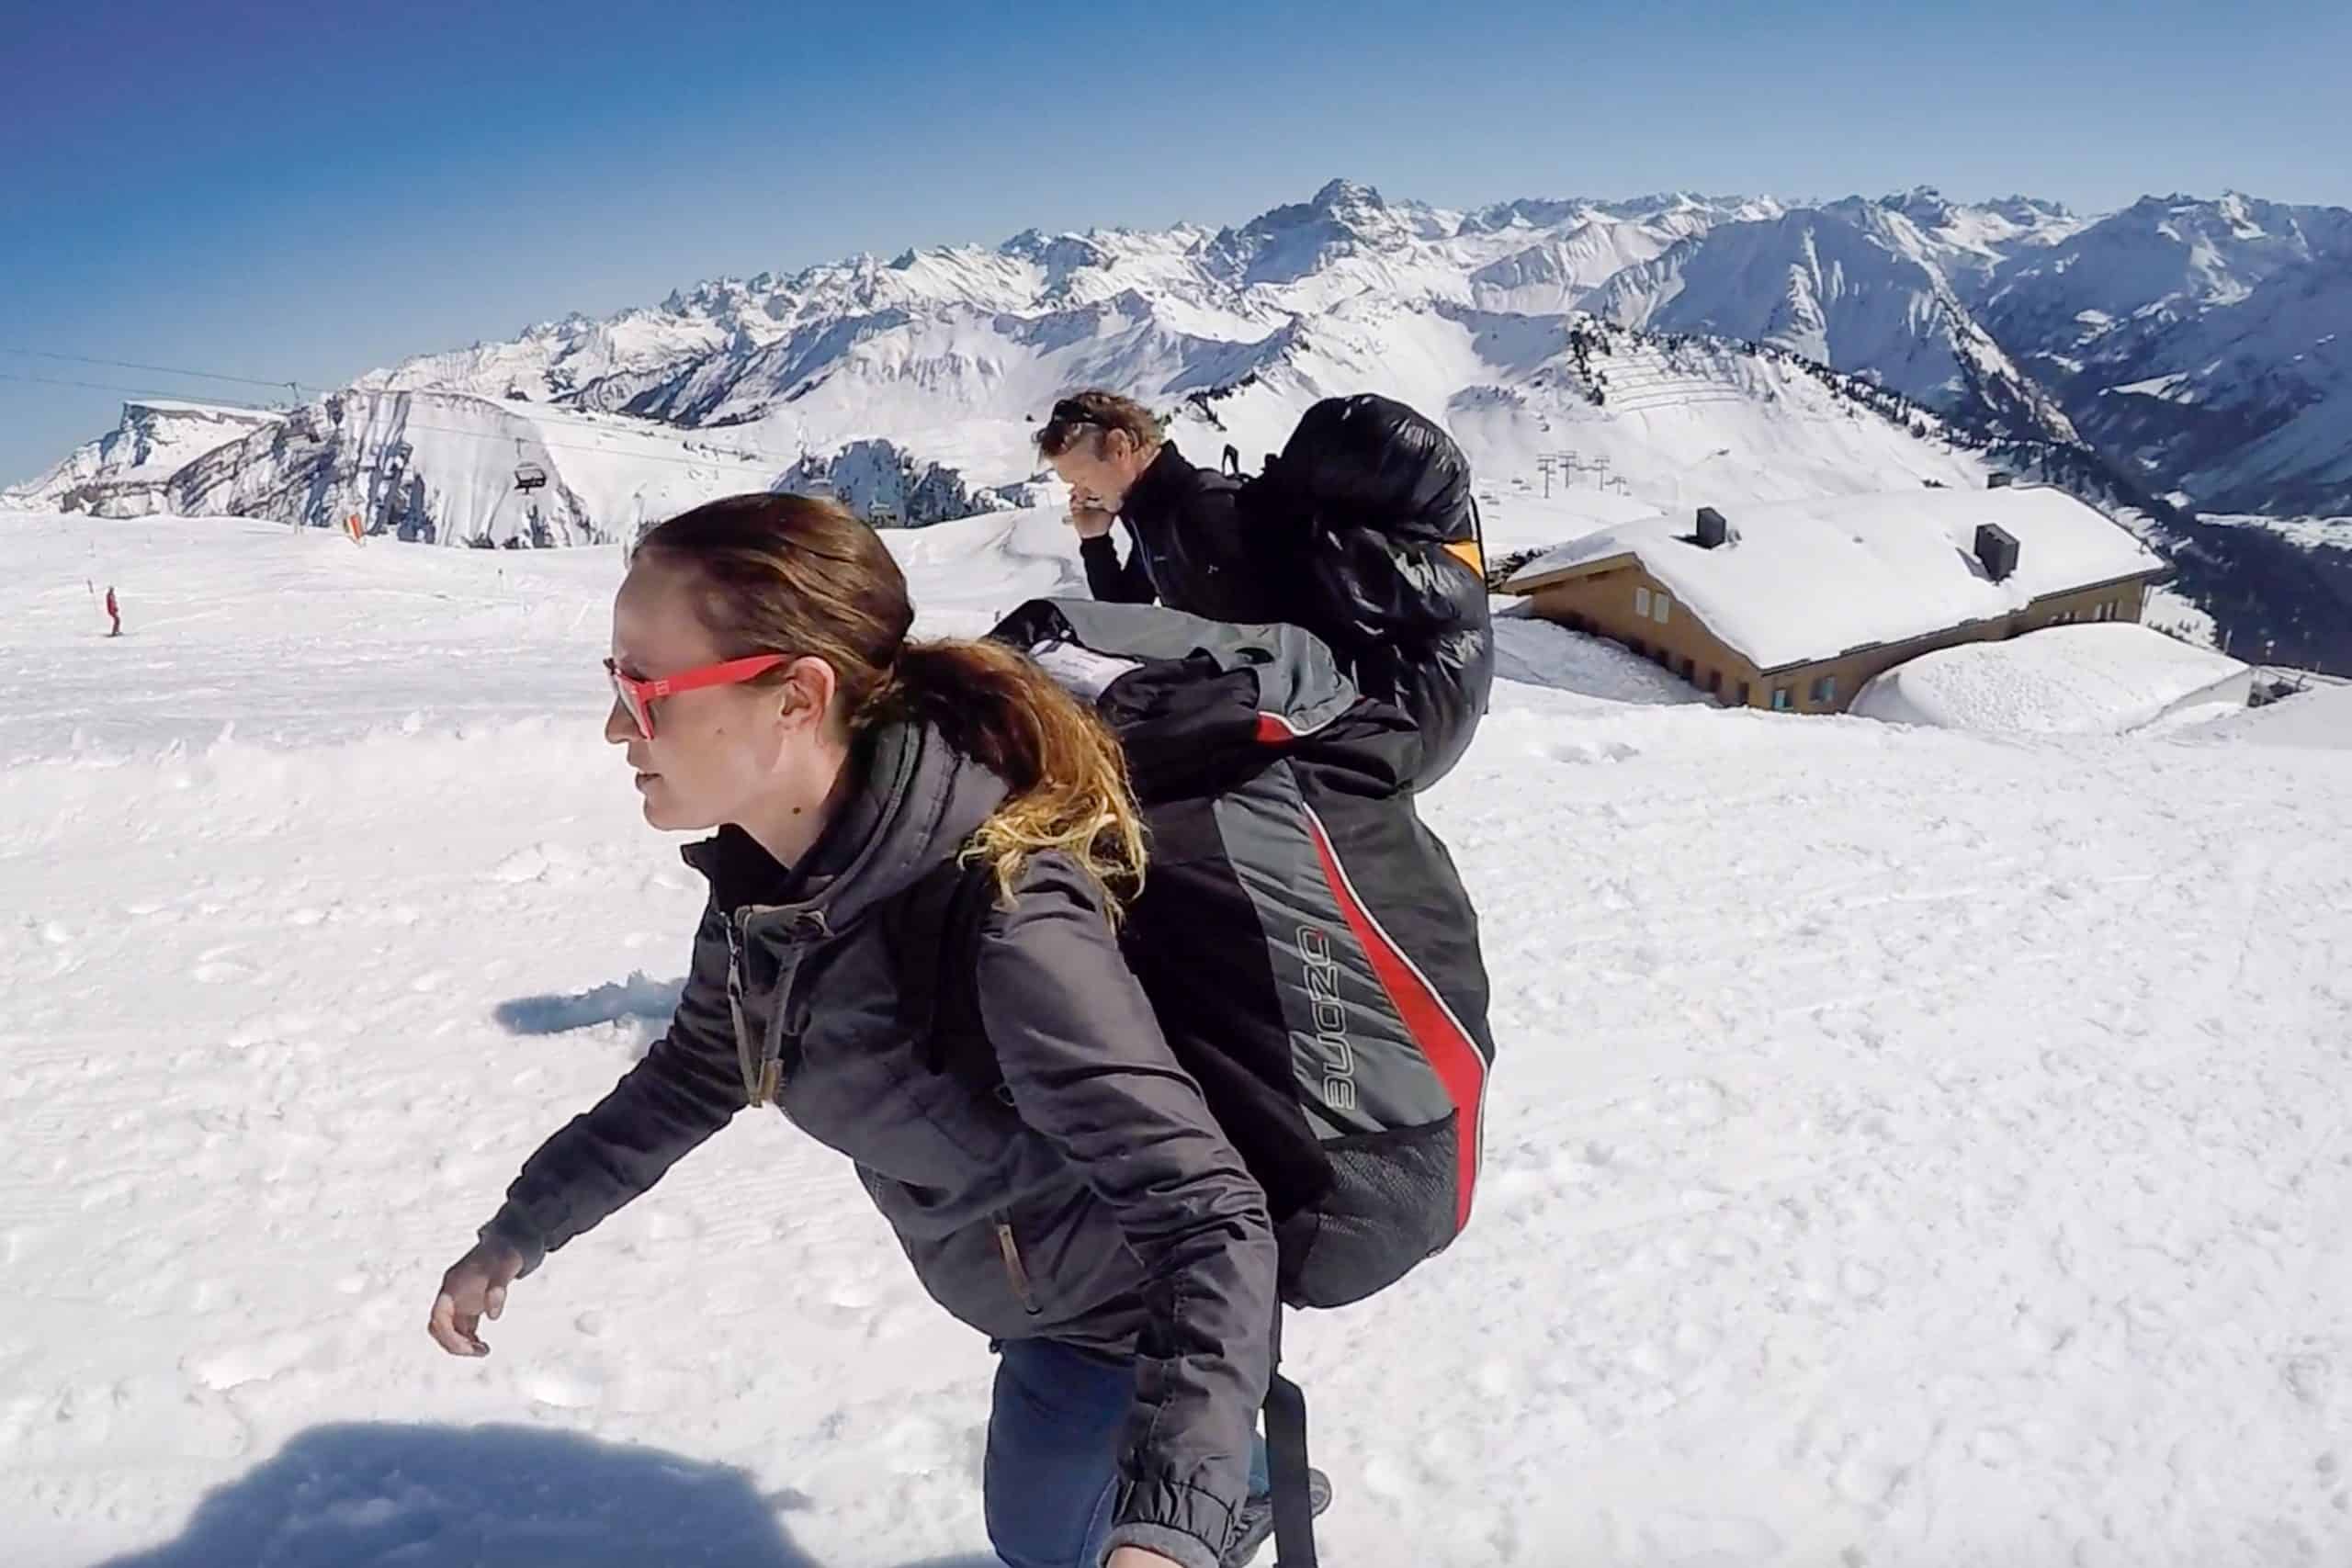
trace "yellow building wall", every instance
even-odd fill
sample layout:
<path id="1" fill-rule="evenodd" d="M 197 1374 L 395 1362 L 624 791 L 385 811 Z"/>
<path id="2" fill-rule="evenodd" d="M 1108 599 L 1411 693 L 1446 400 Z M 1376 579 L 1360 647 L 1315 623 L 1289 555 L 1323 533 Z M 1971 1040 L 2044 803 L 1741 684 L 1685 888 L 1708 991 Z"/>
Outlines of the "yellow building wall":
<path id="1" fill-rule="evenodd" d="M 1753 662 L 1721 640 L 1652 576 L 1634 564 L 1623 568 L 1553 585 L 1530 595 L 1536 615 L 1625 644 L 1681 676 L 1685 660 L 1690 664 L 1688 678 L 1702 692 L 1708 692 L 1711 675 L 1716 678 L 1718 702 L 1737 705 L 1739 684 L 1747 682 L 1753 706 L 1759 675 Z M 1652 614 L 1636 619 L 1636 588 L 1649 592 Z M 1662 597 L 1666 603 L 1666 621 L 1656 620 L 1657 604 Z"/>

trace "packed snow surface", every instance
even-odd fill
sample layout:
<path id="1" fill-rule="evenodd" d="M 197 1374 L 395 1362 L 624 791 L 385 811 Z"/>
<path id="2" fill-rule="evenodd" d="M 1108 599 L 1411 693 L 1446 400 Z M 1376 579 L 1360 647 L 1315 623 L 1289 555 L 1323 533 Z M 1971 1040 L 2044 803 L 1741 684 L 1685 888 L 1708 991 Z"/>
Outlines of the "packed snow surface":
<path id="1" fill-rule="evenodd" d="M 2335 1564 L 2352 1559 L 2352 1141 L 2346 1133 L 2352 1014 L 2352 753 L 2257 744 L 1975 735 L 1656 703 L 1516 634 L 1480 739 L 1425 806 L 1481 904 L 1500 1051 L 1477 1214 L 1455 1248 L 1363 1308 L 1295 1318 L 1288 1345 L 1339 1498 L 1320 1529 L 1327 1561 L 1366 1568 Z M 926 1300 L 845 1164 L 773 1118 L 750 1114 L 517 1289 L 481 1362 L 445 1358 L 423 1332 L 432 1292 L 531 1148 L 604 1090 L 663 1026 L 704 895 L 599 735 L 614 551 L 433 550 L 252 523 L 0 514 L 0 1555 L 12 1568 L 721 1563 L 764 1568 L 971 1568 L 987 1561 L 978 1483 L 990 1356 Z M 895 537 L 932 626 L 963 626 L 1075 579 L 1066 528 L 1046 513 L 1006 513 Z M 88 581 L 120 588 L 127 635 L 107 640 Z"/>
<path id="2" fill-rule="evenodd" d="M 2195 739 L 2265 745 L 2352 750 L 2352 683 L 2321 682 L 2295 694 L 2260 708 L 2233 714 L 2198 730 Z"/>

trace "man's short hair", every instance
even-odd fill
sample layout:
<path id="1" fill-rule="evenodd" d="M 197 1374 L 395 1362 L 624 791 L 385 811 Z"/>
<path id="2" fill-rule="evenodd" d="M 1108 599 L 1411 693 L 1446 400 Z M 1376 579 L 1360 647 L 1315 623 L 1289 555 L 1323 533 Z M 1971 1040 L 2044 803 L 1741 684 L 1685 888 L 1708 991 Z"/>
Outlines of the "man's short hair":
<path id="1" fill-rule="evenodd" d="M 1067 453 L 1091 432 L 1125 431 L 1141 450 L 1159 446 L 1166 439 L 1163 423 L 1139 401 L 1102 389 L 1088 389 L 1059 399 L 1035 439 L 1040 455 L 1049 458 Z"/>

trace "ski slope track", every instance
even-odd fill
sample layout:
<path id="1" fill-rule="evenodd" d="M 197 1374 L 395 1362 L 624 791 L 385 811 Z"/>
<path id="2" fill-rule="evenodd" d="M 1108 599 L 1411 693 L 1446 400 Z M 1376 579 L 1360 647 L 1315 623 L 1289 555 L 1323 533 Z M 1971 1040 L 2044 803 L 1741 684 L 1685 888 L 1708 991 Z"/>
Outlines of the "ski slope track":
<path id="1" fill-rule="evenodd" d="M 2352 1562 L 2352 709 L 2306 697 L 2288 745 L 2263 726 L 2153 737 L 1994 736 L 1710 708 L 1654 671 L 1553 626 L 1506 618 L 1495 706 L 1468 758 L 1424 803 L 1481 906 L 1499 1055 L 1477 1213 L 1450 1253 L 1359 1309 L 1295 1317 L 1288 1346 L 1339 1499 L 1320 1528 L 1326 1561 L 1353 1568 L 1948 1568 L 1974 1563 L 2271 1568 Z M 485 1361 L 445 1358 L 423 1332 L 431 1294 L 526 1154 L 604 1090 L 665 1026 L 704 894 L 601 739 L 606 616 L 619 551 L 427 551 L 230 518 L 120 519 L 0 512 L 0 1559 L 12 1568 L 721 1563 L 759 1568 L 976 1568 L 988 1561 L 978 1483 L 991 1357 L 926 1300 L 847 1166 L 774 1118 L 751 1113 L 517 1288 Z M 1008 512 L 893 536 L 931 628 L 962 629 L 1076 580 L 1067 530 L 1046 512 Z M 91 592 L 119 586 L 127 635 L 109 640 Z"/>

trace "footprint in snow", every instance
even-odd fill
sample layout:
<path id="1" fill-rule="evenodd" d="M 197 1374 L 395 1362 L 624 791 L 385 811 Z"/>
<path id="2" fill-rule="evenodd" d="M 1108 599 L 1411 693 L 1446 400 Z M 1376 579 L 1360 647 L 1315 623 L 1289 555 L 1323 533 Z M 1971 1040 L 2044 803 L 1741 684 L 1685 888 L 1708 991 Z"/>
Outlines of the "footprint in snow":
<path id="1" fill-rule="evenodd" d="M 1539 749 L 1539 753 L 1555 761 L 1577 765 L 1626 761 L 1639 755 L 1639 748 L 1620 740 L 1602 740 L 1588 741 L 1567 740 L 1556 742 Z"/>
<path id="2" fill-rule="evenodd" d="M 181 1365 L 201 1386 L 220 1392 L 274 1378 L 296 1366 L 312 1349 L 313 1337 L 304 1333 L 288 1333 L 237 1344 L 189 1357 Z"/>
<path id="3" fill-rule="evenodd" d="M 602 1375 L 582 1363 L 539 1368 L 522 1379 L 519 1385 L 526 1395 L 537 1403 L 563 1409 L 585 1409 L 598 1404 L 605 1396 Z"/>

